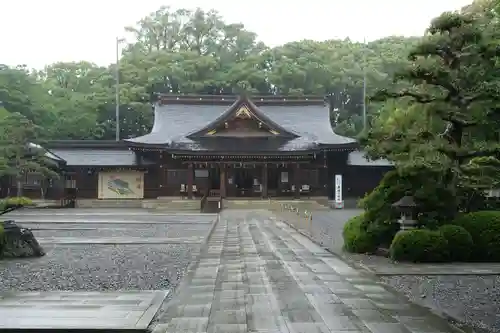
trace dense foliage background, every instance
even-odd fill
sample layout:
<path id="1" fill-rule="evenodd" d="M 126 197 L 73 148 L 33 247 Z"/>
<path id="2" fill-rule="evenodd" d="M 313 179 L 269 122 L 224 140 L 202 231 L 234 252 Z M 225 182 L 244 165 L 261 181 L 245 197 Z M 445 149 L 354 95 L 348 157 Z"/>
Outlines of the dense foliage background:
<path id="1" fill-rule="evenodd" d="M 137 26 L 126 29 L 136 37 L 124 46 L 119 67 L 120 77 L 121 125 L 122 137 L 133 137 L 147 132 L 152 122 L 150 99 L 152 92 L 167 92 L 189 94 L 232 94 L 243 90 L 256 94 L 313 95 L 331 95 L 339 115 L 339 131 L 349 135 L 356 135 L 361 128 L 363 69 L 367 72 L 368 92 L 391 85 L 391 75 L 407 64 L 407 52 L 418 42 L 419 38 L 388 37 L 364 45 L 350 40 L 299 41 L 273 48 L 260 43 L 255 33 L 248 31 L 240 24 L 224 22 L 216 11 L 205 12 L 201 10 L 172 10 L 168 8 L 162 8 L 138 21 Z M 12 67 L 0 66 L 0 99 L 4 107 L 0 111 L 0 118 L 10 113 L 19 112 L 44 130 L 39 133 L 46 139 L 114 139 L 115 117 L 115 65 L 101 67 L 89 62 L 63 63 L 48 64 L 43 70 L 32 70 L 24 66 Z M 370 116 L 376 113 L 376 108 L 369 108 Z"/>
<path id="2" fill-rule="evenodd" d="M 500 0 L 476 0 L 472 5 L 452 13 L 444 13 L 432 21 L 425 36 L 411 38 L 388 37 L 365 44 L 347 40 L 299 41 L 272 48 L 260 43 L 256 35 L 239 24 L 224 22 L 216 11 L 159 9 L 126 30 L 136 37 L 124 47 L 119 64 L 120 126 L 122 138 L 139 136 L 148 132 L 152 124 L 151 101 L 154 93 L 195 94 L 236 94 L 243 91 L 254 95 L 322 95 L 330 97 L 332 126 L 338 134 L 358 137 L 368 157 L 389 159 L 396 167 L 387 174 L 378 186 L 360 201 L 365 213 L 348 223 L 343 233 L 350 251 L 370 251 L 390 245 L 393 259 L 427 261 L 455 260 L 448 255 L 474 246 L 487 260 L 500 260 L 500 212 L 483 212 L 498 208 L 500 202 L 486 198 L 489 191 L 500 188 Z M 88 62 L 50 64 L 40 71 L 19 67 L 0 66 L 0 176 L 9 175 L 17 180 L 19 186 L 26 175 L 36 171 L 52 178 L 53 171 L 30 142 L 54 139 L 115 139 L 115 111 L 116 65 L 100 67 Z M 410 194 L 417 205 L 414 213 L 419 229 L 405 234 L 399 233 L 398 214 L 390 204 Z M 366 76 L 368 101 L 368 127 L 363 129 L 363 83 Z"/>

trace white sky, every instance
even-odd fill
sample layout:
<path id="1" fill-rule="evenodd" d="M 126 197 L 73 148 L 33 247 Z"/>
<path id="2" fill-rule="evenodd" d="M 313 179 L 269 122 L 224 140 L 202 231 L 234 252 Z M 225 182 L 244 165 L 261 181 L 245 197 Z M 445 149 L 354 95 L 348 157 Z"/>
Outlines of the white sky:
<path id="1" fill-rule="evenodd" d="M 390 35 L 421 35 L 432 18 L 447 10 L 455 10 L 472 2 L 472 0 L 300 0 L 253 0 L 249 1 L 227 0 L 93 0 L 78 1 L 70 0 L 2 0 L 0 8 L 0 63 L 12 65 L 21 64 L 39 68 L 57 61 L 73 61 L 86 60 L 104 65 L 113 61 L 116 35 L 123 35 L 123 26 L 132 25 L 142 17 L 164 5 L 169 5 L 175 8 L 192 8 L 217 9 L 227 22 L 243 22 L 247 28 L 257 33 L 262 41 L 271 46 L 305 38 L 319 40 L 350 37 L 355 40 L 371 40 Z"/>

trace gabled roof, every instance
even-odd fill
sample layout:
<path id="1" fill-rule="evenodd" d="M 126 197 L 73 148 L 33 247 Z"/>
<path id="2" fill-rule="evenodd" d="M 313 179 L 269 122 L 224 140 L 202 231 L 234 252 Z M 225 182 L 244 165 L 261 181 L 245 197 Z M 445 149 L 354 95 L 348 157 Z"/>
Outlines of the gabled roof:
<path id="1" fill-rule="evenodd" d="M 112 166 L 116 167 L 139 166 L 152 164 L 153 162 L 139 156 L 135 152 L 131 150 L 122 142 L 103 140 L 55 140 L 45 143 L 43 146 L 47 153 L 58 158 L 59 160 L 64 161 L 65 165 L 74 167 L 89 166 Z"/>
<path id="2" fill-rule="evenodd" d="M 59 164 L 64 164 L 65 161 L 59 156 L 55 154 L 38 144 L 30 142 L 29 144 L 28 142 L 28 149 L 34 149 L 39 150 L 43 152 L 45 157 Z"/>
<path id="3" fill-rule="evenodd" d="M 129 150 L 107 149 L 93 149 L 85 148 L 71 149 L 57 148 L 50 151 L 65 160 L 67 166 L 121 166 L 119 167 L 128 166 L 135 166 L 139 165 L 135 152 Z"/>
<path id="4" fill-rule="evenodd" d="M 278 132 L 277 136 L 281 137 L 294 138 L 299 137 L 299 135 L 282 127 L 267 116 L 250 100 L 245 96 L 240 96 L 227 110 L 215 119 L 201 128 L 200 129 L 196 129 L 191 133 L 187 134 L 186 137 L 191 139 L 206 136 L 207 132 L 219 126 L 225 122 L 237 116 L 240 111 L 247 111 L 259 121 Z"/>
<path id="5" fill-rule="evenodd" d="M 333 130 L 331 126 L 329 107 L 322 97 L 286 97 L 278 96 L 254 97 L 252 101 L 247 100 L 254 109 L 257 116 L 271 126 L 276 126 L 291 135 L 286 138 L 270 138 L 262 141 L 268 144 L 252 144 L 259 141 L 255 139 L 218 140 L 214 138 L 209 141 L 197 138 L 195 134 L 207 129 L 231 115 L 232 107 L 236 108 L 240 99 L 236 96 L 161 96 L 154 108 L 155 116 L 154 123 L 151 133 L 140 137 L 124 140 L 131 146 L 145 146 L 161 148 L 172 150 L 218 151 L 241 151 L 243 140 L 249 148 L 258 151 L 287 151 L 318 150 L 325 148 L 348 150 L 353 150 L 358 146 L 355 139 L 337 135 Z"/>

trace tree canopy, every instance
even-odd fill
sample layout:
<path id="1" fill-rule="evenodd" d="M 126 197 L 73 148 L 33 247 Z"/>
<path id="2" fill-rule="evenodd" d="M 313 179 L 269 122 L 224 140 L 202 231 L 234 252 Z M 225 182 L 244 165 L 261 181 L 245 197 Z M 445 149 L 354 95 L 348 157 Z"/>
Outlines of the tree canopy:
<path id="1" fill-rule="evenodd" d="M 125 138 L 145 134 L 152 124 L 151 93 L 156 92 L 191 94 L 231 94 L 243 91 L 260 95 L 278 94 L 287 95 L 329 95 L 338 115 L 337 130 L 348 135 L 357 135 L 362 125 L 363 72 L 366 71 L 368 92 L 392 86 L 391 75 L 407 64 L 407 51 L 418 42 L 419 38 L 388 37 L 365 44 L 348 40 L 332 40 L 322 41 L 302 40 L 271 48 L 258 40 L 258 36 L 240 24 L 225 22 L 216 11 L 190 10 L 173 10 L 168 7 L 163 7 L 141 19 L 135 26 L 125 28 L 133 37 L 123 48 L 120 61 L 120 121 L 121 137 Z M 33 70 L 24 66 L 12 67 L 0 66 L 0 100 L 3 106 L 0 117 L 6 113 L 19 113 L 43 128 L 43 139 L 113 139 L 115 135 L 115 64 L 105 67 L 88 62 L 53 63 L 40 70 Z M 369 107 L 370 117 L 376 113 L 376 106 Z"/>
<path id="2" fill-rule="evenodd" d="M 402 183 L 406 182 L 406 189 L 398 185 L 404 191 L 409 190 L 423 198 L 430 198 L 436 191 L 436 183 L 447 192 L 448 201 L 441 195 L 450 217 L 462 210 L 469 210 L 471 193 L 476 197 L 484 195 L 482 190 L 496 188 L 500 185 L 500 61 L 500 24 L 496 1 L 478 1 L 460 12 L 444 13 L 432 21 L 427 34 L 408 53 L 408 65 L 393 75 L 395 86 L 378 89 L 371 99 L 382 104 L 373 126 L 362 136 L 362 142 L 372 158 L 384 157 L 394 162 Z M 433 184 L 426 184 L 420 179 L 433 179 Z M 413 178 L 419 179 L 418 184 L 409 182 Z"/>

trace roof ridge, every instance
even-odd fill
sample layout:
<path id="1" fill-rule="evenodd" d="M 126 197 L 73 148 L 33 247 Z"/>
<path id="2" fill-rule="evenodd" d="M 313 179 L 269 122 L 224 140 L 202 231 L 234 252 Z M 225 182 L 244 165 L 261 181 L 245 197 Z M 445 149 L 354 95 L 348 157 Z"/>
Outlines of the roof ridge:
<path id="1" fill-rule="evenodd" d="M 298 96 L 270 95 L 257 95 L 253 96 L 249 95 L 199 95 L 191 94 L 193 95 L 185 94 L 187 95 L 179 94 L 155 94 L 156 98 L 155 101 L 160 104 L 179 104 L 194 105 L 199 104 L 208 105 L 206 104 L 215 105 L 230 105 L 234 102 L 244 97 L 254 102 L 254 104 L 283 105 L 310 105 L 323 104 L 327 103 L 325 96 L 310 95 Z"/>

